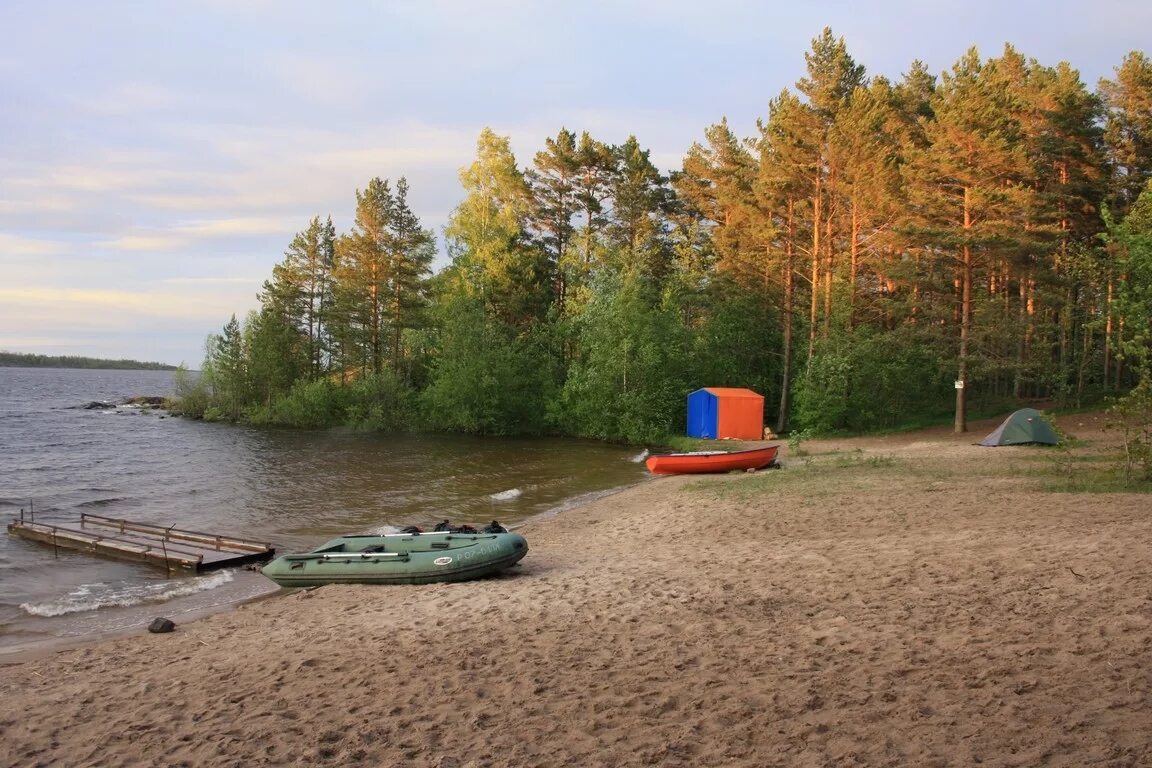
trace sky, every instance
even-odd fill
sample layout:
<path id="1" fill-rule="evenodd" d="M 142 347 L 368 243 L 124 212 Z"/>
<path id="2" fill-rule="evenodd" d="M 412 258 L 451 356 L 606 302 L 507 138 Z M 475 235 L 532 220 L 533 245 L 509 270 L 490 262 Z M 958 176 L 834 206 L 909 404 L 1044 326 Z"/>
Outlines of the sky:
<path id="1" fill-rule="evenodd" d="M 563 127 L 614 144 L 634 135 L 663 171 L 675 169 L 707 127 L 726 117 L 737 134 L 751 137 L 770 100 L 801 78 L 812 41 L 828 26 L 869 74 L 899 79 L 917 59 L 938 75 L 975 45 L 985 59 L 1000 55 L 1006 42 L 1044 66 L 1070 62 L 1090 88 L 1112 75 L 1128 51 L 1152 51 L 1152 4 L 1142 0 L 969 0 L 942 4 L 931 0 L 687 1 L 402 0 L 318 3 L 292 0 L 72 0 L 0 0 L 0 350 L 141 360 L 200 367 L 206 336 L 258 306 L 256 295 L 293 238 L 315 216 L 332 217 L 338 233 L 351 229 L 356 193 L 373 178 L 408 178 L 410 204 L 424 226 L 439 234 L 463 195 L 458 172 L 474 160 L 477 137 L 486 126 L 509 139 L 521 168 Z"/>

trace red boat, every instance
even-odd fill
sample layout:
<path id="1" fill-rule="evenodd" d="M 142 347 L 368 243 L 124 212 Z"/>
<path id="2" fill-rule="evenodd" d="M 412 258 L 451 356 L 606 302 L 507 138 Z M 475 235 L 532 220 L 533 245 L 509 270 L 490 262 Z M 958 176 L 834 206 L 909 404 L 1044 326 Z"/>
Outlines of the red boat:
<path id="1" fill-rule="evenodd" d="M 737 470 L 748 470 L 764 468 L 775 462 L 779 446 L 773 445 L 760 448 L 732 452 L 710 451 L 660 454 L 652 455 L 646 459 L 646 465 L 649 471 L 656 474 L 722 473 Z"/>

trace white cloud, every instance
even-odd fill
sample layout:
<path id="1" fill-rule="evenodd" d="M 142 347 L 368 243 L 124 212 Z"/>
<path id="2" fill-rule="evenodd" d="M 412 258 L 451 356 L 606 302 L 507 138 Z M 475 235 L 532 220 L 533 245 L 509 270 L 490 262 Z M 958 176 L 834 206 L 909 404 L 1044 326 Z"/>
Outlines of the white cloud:
<path id="1" fill-rule="evenodd" d="M 209 238 L 235 236 L 274 234 L 290 231 L 293 222 L 285 218 L 268 216 L 264 217 L 245 217 L 198 220 L 173 226 L 173 231 L 195 238 Z"/>
<path id="2" fill-rule="evenodd" d="M 174 277 L 161 279 L 160 282 L 165 285 L 190 285 L 197 286 L 232 285 L 254 286 L 260 285 L 265 278 L 261 277 Z"/>
<path id="3" fill-rule="evenodd" d="M 43 287 L 0 288 L 0 304 L 6 308 L 0 318 L 0 325 L 5 325 L 16 316 L 26 317 L 29 310 L 46 319 L 56 317 L 88 327 L 95 325 L 119 327 L 137 323 L 143 318 L 158 318 L 194 321 L 225 319 L 237 309 L 238 291 L 164 291 L 156 290 L 140 291 Z M 60 321 L 51 321 L 52 326 L 60 325 Z"/>
<path id="4" fill-rule="evenodd" d="M 53 256 L 67 253 L 71 248 L 70 244 L 64 243 L 59 241 L 11 235 L 0 232 L 0 259 L 12 256 Z"/>
<path id="5" fill-rule="evenodd" d="M 186 247 L 191 243 L 191 238 L 170 234 L 156 234 L 152 235 L 126 235 L 109 240 L 97 240 L 92 244 L 99 248 L 115 251 L 144 252 L 149 253 L 176 251 Z"/>

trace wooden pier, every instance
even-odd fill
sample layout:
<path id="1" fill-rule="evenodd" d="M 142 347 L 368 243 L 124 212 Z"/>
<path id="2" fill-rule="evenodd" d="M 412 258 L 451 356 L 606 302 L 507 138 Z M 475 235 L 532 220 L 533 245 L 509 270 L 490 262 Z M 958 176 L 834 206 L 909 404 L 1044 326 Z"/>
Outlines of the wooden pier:
<path id="1" fill-rule="evenodd" d="M 88 514 L 82 514 L 79 520 L 62 525 L 37 522 L 32 518 L 25 518 L 22 511 L 20 517 L 9 524 L 8 534 L 50 545 L 56 548 L 81 551 L 122 560 L 142 562 L 170 570 L 201 572 L 268 560 L 275 554 L 275 548 L 267 543 Z"/>

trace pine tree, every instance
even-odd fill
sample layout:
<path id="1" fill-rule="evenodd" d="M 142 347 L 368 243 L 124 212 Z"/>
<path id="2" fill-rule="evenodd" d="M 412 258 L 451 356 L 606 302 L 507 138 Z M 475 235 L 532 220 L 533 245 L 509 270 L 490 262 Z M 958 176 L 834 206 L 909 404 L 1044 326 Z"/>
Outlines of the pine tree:
<path id="1" fill-rule="evenodd" d="M 392 228 L 396 204 L 389 182 L 378 177 L 372 179 L 364 190 L 356 192 L 357 205 L 353 230 L 336 241 L 339 269 L 337 274 L 339 310 L 347 324 L 347 343 L 352 347 L 345 363 L 377 373 L 383 369 L 390 298 L 389 287 L 394 279 L 392 254 L 395 250 Z"/>
<path id="2" fill-rule="evenodd" d="M 832 143 L 832 130 L 840 112 L 847 108 L 853 95 L 865 82 L 864 67 L 856 63 L 849 54 L 843 38 L 835 38 L 829 28 L 825 28 L 820 36 L 812 41 L 812 50 L 805 54 L 806 75 L 797 82 L 797 89 L 806 96 L 814 121 L 807 142 L 815 151 L 812 173 L 812 305 L 810 309 L 811 339 L 815 338 L 818 311 L 817 292 L 819 288 L 823 301 L 823 334 L 827 336 L 832 320 L 832 290 L 837 258 L 836 238 L 838 233 L 835 226 L 841 200 L 839 159 Z"/>
<path id="3" fill-rule="evenodd" d="M 841 233 L 848 257 L 847 274 L 843 276 L 848 300 L 844 313 L 845 325 L 850 329 L 858 325 L 862 295 L 875 306 L 887 295 L 887 280 L 891 261 L 900 248 L 896 227 L 905 205 L 900 171 L 905 159 L 901 144 L 903 124 L 894 90 L 885 78 L 877 78 L 867 87 L 858 87 L 849 104 L 838 113 L 832 128 L 829 143 L 840 171 L 840 188 L 843 200 L 840 224 L 835 228 Z"/>
<path id="4" fill-rule="evenodd" d="M 432 232 L 421 227 L 420 221 L 410 208 L 408 202 L 408 182 L 401 176 L 396 185 L 393 214 L 389 226 L 389 239 L 390 249 L 389 318 L 392 336 L 391 358 L 394 371 L 399 375 L 405 354 L 401 344 L 404 330 L 419 328 L 422 324 L 421 313 L 428 303 L 427 282 L 435 255 L 435 239 Z"/>
<path id="5" fill-rule="evenodd" d="M 1017 83 L 1027 117 L 1021 120 L 1031 165 L 1034 208 L 1030 216 L 1037 247 L 1023 265 L 1020 309 L 1024 327 L 1019 349 L 1018 385 L 1025 378 L 1038 381 L 1054 366 L 1061 379 L 1052 383 L 1059 387 L 1069 386 L 1074 376 L 1079 390 L 1084 383 L 1075 370 L 1082 370 L 1088 356 L 1073 327 L 1074 315 L 1086 320 L 1097 300 L 1097 287 L 1091 283 L 1075 284 L 1074 277 L 1087 277 L 1076 262 L 1093 249 L 1101 228 L 1100 203 L 1105 197 L 1105 170 L 1098 98 L 1089 92 L 1077 72 L 1066 63 L 1046 68 L 1031 60 L 1023 84 Z"/>
<path id="6" fill-rule="evenodd" d="M 747 266 L 749 259 L 754 258 L 756 247 L 754 224 L 755 199 L 753 189 L 756 167 L 752 154 L 724 120 L 705 130 L 705 144 L 694 143 L 685 157 L 681 171 L 673 176 L 673 186 L 680 200 L 711 223 L 709 230 L 717 258 L 716 269 L 735 275 L 759 272 L 756 268 Z"/>
<path id="7" fill-rule="evenodd" d="M 578 271 L 573 254 L 572 242 L 575 230 L 573 221 L 578 205 L 576 184 L 580 169 L 575 133 L 562 128 L 557 136 L 546 140 L 546 150 L 535 154 L 533 168 L 525 172 L 532 196 L 529 224 L 537 241 L 546 255 L 555 278 L 553 295 L 558 307 L 562 310 L 571 276 Z"/>
<path id="8" fill-rule="evenodd" d="M 1117 217 L 1122 219 L 1144 189 L 1148 179 L 1152 177 L 1152 59 L 1142 52 L 1133 51 L 1126 55 L 1120 66 L 1115 69 L 1115 80 L 1102 79 L 1098 85 L 1105 109 L 1105 137 L 1112 167 L 1112 190 L 1110 200 Z"/>
<path id="9" fill-rule="evenodd" d="M 628 255 L 632 268 L 639 274 L 660 281 L 666 277 L 670 269 L 670 256 L 669 245 L 665 236 L 665 216 L 671 203 L 672 192 L 668 186 L 668 181 L 651 162 L 648 151 L 641 149 L 636 137 L 631 135 L 624 144 L 613 148 L 616 159 L 616 170 L 611 180 L 612 217 L 607 229 L 609 244 L 620 252 Z"/>
<path id="10" fill-rule="evenodd" d="M 1027 187 L 1029 167 L 1020 124 L 1013 112 L 1013 95 L 1006 90 L 995 63 L 985 66 L 973 48 L 943 76 L 932 101 L 934 120 L 925 126 L 930 147 L 915 154 L 908 171 L 913 205 L 918 217 L 919 237 L 929 255 L 954 274 L 956 311 L 953 317 L 957 330 L 955 432 L 967 432 L 967 400 L 974 349 L 973 342 L 977 279 L 982 276 L 995 280 L 994 271 L 1000 261 L 1017 255 L 1028 246 L 1027 227 L 1034 202 Z"/>
<path id="11" fill-rule="evenodd" d="M 315 216 L 304 231 L 297 233 L 284 255 L 284 261 L 274 266 L 271 280 L 265 282 L 260 297 L 264 309 L 277 315 L 282 323 L 298 330 L 306 339 L 305 352 L 309 373 L 314 377 L 325 369 L 326 348 L 325 331 L 325 311 L 331 302 L 332 280 L 332 251 L 334 239 L 331 218 L 324 224 Z"/>
<path id="12" fill-rule="evenodd" d="M 575 186 L 578 211 L 583 221 L 579 239 L 581 245 L 582 279 L 586 279 L 587 273 L 595 267 L 596 253 L 600 236 L 608 221 L 605 203 L 611 196 L 611 180 L 616 170 L 616 158 L 610 146 L 593 138 L 586 130 L 581 136 L 577 149 L 578 169 Z"/>
<path id="13" fill-rule="evenodd" d="M 234 313 L 220 334 L 209 336 L 207 348 L 207 359 L 205 367 L 210 376 L 213 402 L 222 412 L 225 417 L 234 421 L 239 419 L 249 398 L 247 354 L 240 324 Z"/>

